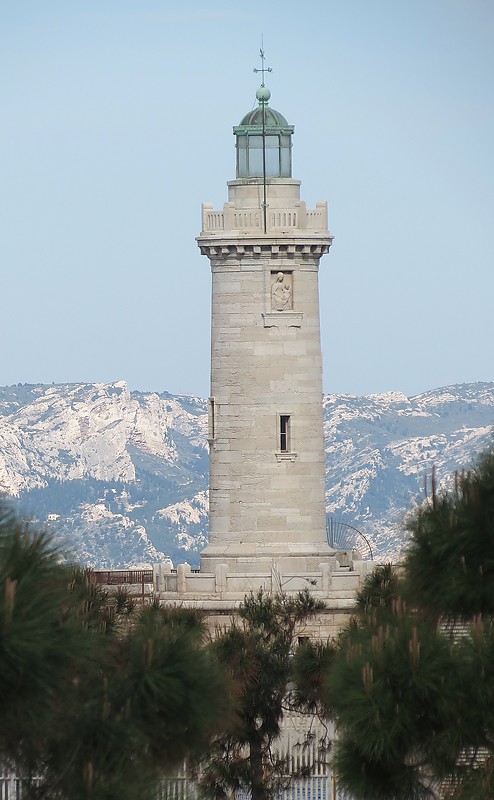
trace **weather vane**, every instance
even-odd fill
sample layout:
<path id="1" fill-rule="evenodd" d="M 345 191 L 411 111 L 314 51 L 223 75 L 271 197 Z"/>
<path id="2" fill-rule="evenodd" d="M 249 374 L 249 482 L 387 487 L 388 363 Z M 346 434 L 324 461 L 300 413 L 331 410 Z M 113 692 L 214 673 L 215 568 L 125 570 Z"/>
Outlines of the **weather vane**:
<path id="1" fill-rule="evenodd" d="M 262 77 L 261 86 L 264 87 L 265 85 L 264 77 L 266 72 L 271 73 L 273 68 L 269 67 L 265 67 L 265 56 L 263 48 L 263 42 L 260 49 L 261 68 L 254 68 L 253 71 L 255 73 L 261 73 Z"/>

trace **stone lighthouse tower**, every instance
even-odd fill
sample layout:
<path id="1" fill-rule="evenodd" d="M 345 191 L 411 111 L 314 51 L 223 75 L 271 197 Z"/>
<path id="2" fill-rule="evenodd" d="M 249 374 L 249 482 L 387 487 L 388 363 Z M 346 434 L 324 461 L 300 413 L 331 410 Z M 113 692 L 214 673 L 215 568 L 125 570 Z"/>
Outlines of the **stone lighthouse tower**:
<path id="1" fill-rule="evenodd" d="M 211 394 L 209 402 L 210 487 L 210 518 L 209 543 L 201 555 L 201 572 L 212 573 L 222 564 L 235 573 L 262 573 L 276 565 L 283 573 L 302 574 L 318 569 L 321 561 L 331 555 L 326 538 L 324 490 L 325 478 L 322 414 L 322 374 L 318 290 L 318 270 L 321 256 L 328 252 L 332 239 L 327 226 L 327 205 L 323 201 L 310 211 L 300 199 L 300 182 L 292 177 L 292 137 L 294 129 L 281 114 L 269 106 L 270 92 L 263 84 L 256 94 L 258 105 L 233 129 L 236 142 L 236 178 L 228 183 L 228 200 L 220 212 L 207 203 L 202 206 L 202 231 L 197 240 L 202 253 L 210 259 L 212 275 Z"/>

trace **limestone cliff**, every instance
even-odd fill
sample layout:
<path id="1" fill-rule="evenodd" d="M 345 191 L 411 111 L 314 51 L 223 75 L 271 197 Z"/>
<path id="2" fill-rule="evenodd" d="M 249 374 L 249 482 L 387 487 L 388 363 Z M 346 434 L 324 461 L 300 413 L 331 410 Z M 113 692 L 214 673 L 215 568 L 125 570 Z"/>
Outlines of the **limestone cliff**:
<path id="1" fill-rule="evenodd" d="M 109 384 L 24 385 L 0 388 L 0 488 L 22 512 L 51 528 L 81 563 L 109 567 L 120 567 L 167 559 L 198 564 L 198 554 L 207 541 L 207 495 L 208 469 L 206 401 L 196 398 L 129 391 L 124 382 Z M 402 522 L 404 514 L 423 498 L 424 480 L 436 464 L 439 480 L 445 481 L 454 470 L 469 466 L 477 453 L 494 441 L 494 382 L 451 386 L 408 398 L 398 392 L 364 397 L 328 395 L 324 400 L 327 470 L 327 512 L 363 531 L 371 540 L 376 553 L 396 557 L 404 539 Z"/>

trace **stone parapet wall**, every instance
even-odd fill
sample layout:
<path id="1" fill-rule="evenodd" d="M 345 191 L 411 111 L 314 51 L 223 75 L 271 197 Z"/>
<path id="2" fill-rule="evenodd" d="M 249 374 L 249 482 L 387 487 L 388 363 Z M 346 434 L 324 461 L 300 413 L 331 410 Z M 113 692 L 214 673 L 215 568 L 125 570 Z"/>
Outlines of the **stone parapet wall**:
<path id="1" fill-rule="evenodd" d="M 204 203 L 202 207 L 202 235 L 209 235 L 227 231 L 239 235 L 247 231 L 258 234 L 264 231 L 264 217 L 261 209 L 257 208 L 238 209 L 231 203 L 225 203 L 222 211 L 215 211 L 211 203 Z M 266 225 L 269 232 L 280 232 L 287 231 L 291 236 L 300 231 L 316 232 L 327 231 L 327 204 L 323 202 L 317 203 L 315 209 L 306 209 L 304 201 L 298 201 L 293 205 L 276 208 L 268 208 L 266 216 Z"/>
<path id="2" fill-rule="evenodd" d="M 336 633 L 347 620 L 355 605 L 356 594 L 366 577 L 374 566 L 373 562 L 363 561 L 348 554 L 340 554 L 341 562 L 334 556 L 321 564 L 319 570 L 302 574 L 288 572 L 282 573 L 274 563 L 270 571 L 246 572 L 232 571 L 224 564 L 217 565 L 215 573 L 193 572 L 188 564 L 179 565 L 176 571 L 172 571 L 164 564 L 154 564 L 155 592 L 161 603 L 201 609 L 206 614 L 209 628 L 225 626 L 225 619 L 235 614 L 236 610 L 249 592 L 282 592 L 291 595 L 307 588 L 313 596 L 325 603 L 326 609 L 307 624 L 307 636 L 313 639 L 326 639 Z"/>

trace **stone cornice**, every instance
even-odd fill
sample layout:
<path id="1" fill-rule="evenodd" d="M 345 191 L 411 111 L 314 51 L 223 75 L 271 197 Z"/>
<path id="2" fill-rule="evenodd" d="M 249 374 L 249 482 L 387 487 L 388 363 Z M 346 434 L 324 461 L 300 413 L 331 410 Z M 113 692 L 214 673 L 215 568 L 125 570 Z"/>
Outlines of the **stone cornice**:
<path id="1" fill-rule="evenodd" d="M 333 237 L 329 235 L 325 237 L 290 238 L 290 240 L 270 239 L 261 239 L 257 237 L 251 240 L 223 238 L 197 237 L 197 242 L 202 255 L 206 255 L 209 259 L 230 257 L 241 258 L 245 257 L 256 258 L 267 257 L 274 258 L 292 258 L 305 255 L 319 258 L 324 254 L 329 252 Z"/>

